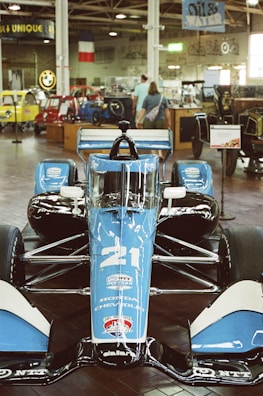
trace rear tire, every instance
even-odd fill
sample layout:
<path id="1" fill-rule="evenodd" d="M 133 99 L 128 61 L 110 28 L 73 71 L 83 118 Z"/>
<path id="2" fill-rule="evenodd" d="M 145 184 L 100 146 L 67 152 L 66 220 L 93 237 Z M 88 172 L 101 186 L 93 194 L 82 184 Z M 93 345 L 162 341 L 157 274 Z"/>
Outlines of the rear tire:
<path id="1" fill-rule="evenodd" d="M 113 116 L 122 117 L 124 116 L 125 110 L 124 105 L 120 100 L 116 99 L 111 99 L 109 103 L 109 110 L 110 112 Z"/>
<path id="2" fill-rule="evenodd" d="M 259 281 L 262 279 L 263 267 L 263 227 L 255 226 L 235 226 L 224 230 L 219 243 L 219 254 L 221 263 L 220 263 L 218 271 L 218 281 L 220 286 L 225 287 L 234 282 L 247 279 Z"/>
<path id="3" fill-rule="evenodd" d="M 11 283 L 16 286 L 20 286 L 25 283 L 25 265 L 20 261 L 19 255 L 24 254 L 24 245 L 22 236 L 21 232 L 17 227 L 5 225 L 1 225 L 0 228 L 0 279 L 7 281 Z"/>
<path id="4" fill-rule="evenodd" d="M 226 167 L 225 172 L 226 170 L 226 176 L 232 176 L 234 173 L 236 169 L 238 157 L 239 157 L 239 154 L 237 149 L 226 149 Z M 223 161 L 223 151 L 222 153 L 222 163 Z"/>

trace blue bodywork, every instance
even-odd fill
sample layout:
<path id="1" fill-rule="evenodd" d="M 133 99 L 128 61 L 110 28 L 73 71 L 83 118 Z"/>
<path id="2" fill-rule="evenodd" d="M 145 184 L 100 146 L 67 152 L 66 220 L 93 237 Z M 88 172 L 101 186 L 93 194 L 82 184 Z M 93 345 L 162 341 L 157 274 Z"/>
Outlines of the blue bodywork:
<path id="1" fill-rule="evenodd" d="M 181 186 L 185 186 L 188 191 L 193 191 L 214 196 L 213 187 L 213 178 L 211 166 L 205 161 L 191 160 L 177 160 L 173 166 L 173 170 L 176 174 L 176 185 Z"/>
<path id="2" fill-rule="evenodd" d="M 192 338 L 192 351 L 199 353 L 244 353 L 263 346 L 263 317 L 262 313 L 249 311 L 239 311 L 231 314 L 214 323 L 205 329 L 199 334 Z"/>
<path id="3" fill-rule="evenodd" d="M 35 178 L 34 193 L 35 195 L 40 194 L 44 192 L 59 192 L 61 186 L 73 185 L 76 181 L 76 165 L 74 160 L 68 159 L 46 159 L 37 164 L 35 171 Z"/>
<path id="4" fill-rule="evenodd" d="M 159 198 L 158 185 L 158 158 L 153 155 L 144 155 L 139 161 L 127 160 L 109 161 L 109 156 L 101 154 L 91 154 L 89 158 L 89 192 L 88 196 L 90 245 L 91 285 L 93 285 L 91 292 L 92 326 L 92 338 L 95 343 L 126 341 L 136 343 L 145 342 L 147 333 L 147 318 L 151 272 L 152 258 Z"/>
<path id="5" fill-rule="evenodd" d="M 48 348 L 48 344 L 49 338 L 39 330 L 31 324 L 23 319 L 19 316 L 7 311 L 0 310 L 0 351 L 13 352 L 47 352 Z"/>

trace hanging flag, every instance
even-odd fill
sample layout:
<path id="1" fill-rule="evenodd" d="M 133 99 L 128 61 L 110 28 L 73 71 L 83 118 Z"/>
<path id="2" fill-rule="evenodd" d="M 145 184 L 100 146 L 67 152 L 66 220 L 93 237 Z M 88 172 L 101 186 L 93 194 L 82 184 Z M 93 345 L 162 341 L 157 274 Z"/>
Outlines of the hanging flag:
<path id="1" fill-rule="evenodd" d="M 79 62 L 93 62 L 95 61 L 94 42 L 93 33 L 89 31 L 87 32 L 82 32 L 79 34 L 78 51 L 78 58 Z"/>

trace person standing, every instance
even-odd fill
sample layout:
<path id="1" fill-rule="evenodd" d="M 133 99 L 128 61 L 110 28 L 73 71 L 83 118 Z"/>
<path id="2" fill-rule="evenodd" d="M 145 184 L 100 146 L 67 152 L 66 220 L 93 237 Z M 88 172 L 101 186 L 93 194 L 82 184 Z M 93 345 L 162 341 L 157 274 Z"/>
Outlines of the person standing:
<path id="1" fill-rule="evenodd" d="M 154 129 L 158 129 L 171 128 L 171 121 L 170 110 L 169 110 L 167 98 L 159 92 L 157 85 L 154 81 L 149 84 L 148 94 L 143 101 L 142 108 L 138 116 L 136 123 L 136 128 Z M 154 107 L 159 106 L 159 110 L 157 115 L 154 120 L 150 120 L 147 116 Z"/>
<path id="2" fill-rule="evenodd" d="M 135 124 L 137 121 L 137 119 L 140 112 L 141 111 L 143 102 L 148 93 L 149 84 L 147 83 L 148 77 L 144 74 L 142 74 L 141 77 L 141 81 L 135 88 L 133 100 L 132 111 L 132 115 L 133 113 L 135 120 Z"/>

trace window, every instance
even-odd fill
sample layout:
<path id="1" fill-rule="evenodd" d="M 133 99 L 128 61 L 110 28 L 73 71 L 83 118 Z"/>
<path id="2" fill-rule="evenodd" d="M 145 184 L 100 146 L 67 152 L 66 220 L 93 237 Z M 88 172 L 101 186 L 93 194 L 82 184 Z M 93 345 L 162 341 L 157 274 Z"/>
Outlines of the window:
<path id="1" fill-rule="evenodd" d="M 263 34 L 251 34 L 250 36 L 249 43 L 248 66 L 249 64 L 248 70 L 249 78 L 263 78 L 263 57 L 262 46 Z"/>
<path id="2" fill-rule="evenodd" d="M 228 69 L 222 69 L 221 71 L 220 69 L 219 76 L 219 84 L 222 85 L 229 85 L 231 80 L 230 75 L 230 70 Z"/>

